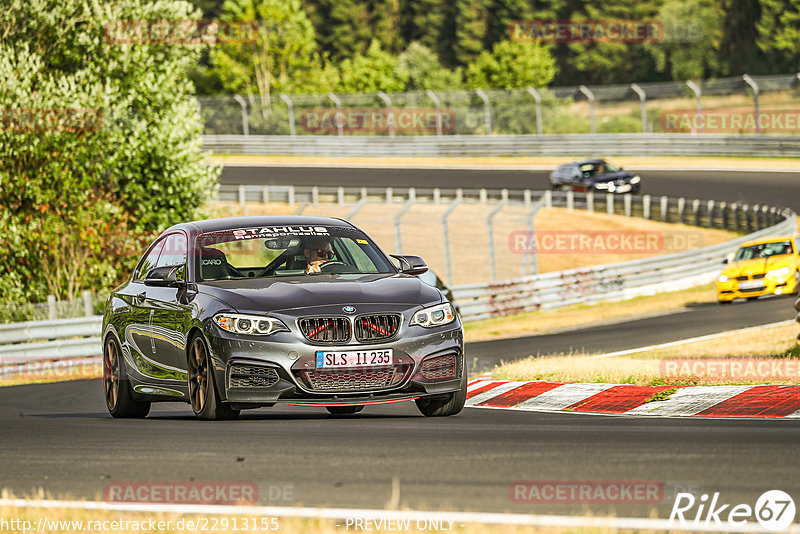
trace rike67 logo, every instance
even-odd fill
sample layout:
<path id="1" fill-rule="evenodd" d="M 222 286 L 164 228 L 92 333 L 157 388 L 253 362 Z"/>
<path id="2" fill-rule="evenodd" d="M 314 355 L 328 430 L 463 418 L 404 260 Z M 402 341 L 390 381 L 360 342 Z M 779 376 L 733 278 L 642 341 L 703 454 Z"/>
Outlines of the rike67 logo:
<path id="1" fill-rule="evenodd" d="M 678 493 L 669 518 L 669 525 L 691 530 L 695 527 L 718 527 L 722 530 L 729 528 L 739 530 L 743 527 L 748 528 L 755 521 L 765 530 L 774 531 L 784 531 L 793 523 L 796 511 L 794 500 L 786 493 L 780 490 L 770 490 L 762 494 L 757 500 L 754 507 L 747 504 L 734 505 L 722 503 L 719 498 L 719 492 L 715 492 L 710 499 L 708 494 L 702 494 L 698 500 L 692 493 Z"/>

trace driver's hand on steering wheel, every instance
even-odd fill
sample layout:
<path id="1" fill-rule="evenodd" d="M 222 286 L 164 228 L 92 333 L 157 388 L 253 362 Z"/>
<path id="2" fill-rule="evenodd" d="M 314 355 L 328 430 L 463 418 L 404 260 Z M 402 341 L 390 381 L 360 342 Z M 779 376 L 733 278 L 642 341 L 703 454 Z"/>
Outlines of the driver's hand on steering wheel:
<path id="1" fill-rule="evenodd" d="M 314 261 L 316 262 L 311 262 L 307 265 L 306 270 L 306 274 L 321 274 L 321 270 L 320 265 L 325 262 L 323 261 Z"/>

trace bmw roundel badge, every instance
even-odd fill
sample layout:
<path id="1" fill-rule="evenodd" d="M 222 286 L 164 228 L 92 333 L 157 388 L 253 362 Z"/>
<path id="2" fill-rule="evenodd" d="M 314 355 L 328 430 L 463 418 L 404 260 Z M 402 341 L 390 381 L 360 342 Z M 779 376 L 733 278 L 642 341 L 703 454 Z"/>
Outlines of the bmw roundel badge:
<path id="1" fill-rule="evenodd" d="M 343 307 L 342 310 L 347 313 L 354 313 L 356 310 L 357 309 L 353 306 L 348 305 Z"/>

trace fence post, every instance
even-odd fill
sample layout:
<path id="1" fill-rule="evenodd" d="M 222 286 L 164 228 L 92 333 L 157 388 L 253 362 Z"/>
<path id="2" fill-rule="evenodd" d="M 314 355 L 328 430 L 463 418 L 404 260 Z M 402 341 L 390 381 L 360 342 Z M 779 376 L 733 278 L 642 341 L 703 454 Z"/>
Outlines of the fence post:
<path id="1" fill-rule="evenodd" d="M 237 94 L 233 96 L 234 100 L 240 105 L 241 109 L 241 117 L 242 123 L 243 135 L 249 136 L 249 125 L 247 109 L 247 103 L 245 99 Z"/>
<path id="2" fill-rule="evenodd" d="M 496 264 L 493 231 L 493 219 L 506 204 L 506 202 L 501 201 L 490 213 L 487 217 L 486 221 L 487 233 L 487 248 L 489 260 L 490 274 L 490 281 L 493 282 L 496 280 Z"/>
<path id="3" fill-rule="evenodd" d="M 750 205 L 746 204 L 742 206 L 742 212 L 744 220 L 744 227 L 746 232 L 750 233 L 751 226 L 749 210 L 749 206 Z"/>
<path id="4" fill-rule="evenodd" d="M 393 200 L 393 191 L 392 187 L 387 187 L 386 190 L 385 194 L 386 198 L 386 204 L 392 204 Z"/>
<path id="5" fill-rule="evenodd" d="M 47 295 L 48 311 L 48 319 L 53 320 L 57 319 L 57 312 L 56 299 L 54 295 Z"/>
<path id="6" fill-rule="evenodd" d="M 336 115 L 336 120 L 337 130 L 338 136 L 343 136 L 343 117 L 341 109 L 341 101 L 333 92 L 329 92 L 327 95 L 329 99 L 333 101 L 335 105 L 337 110 Z"/>
<path id="7" fill-rule="evenodd" d="M 480 203 L 485 204 L 487 203 L 487 191 L 484 187 L 479 190 L 479 199 Z"/>
<path id="8" fill-rule="evenodd" d="M 594 192 L 589 190 L 586 194 L 586 208 L 589 213 L 594 212 Z"/>
<path id="9" fill-rule="evenodd" d="M 437 136 L 442 136 L 442 117 L 441 113 L 440 100 L 436 94 L 431 90 L 427 90 L 426 95 L 433 100 L 435 105 L 436 123 L 436 128 Z"/>
<path id="10" fill-rule="evenodd" d="M 462 201 L 462 197 L 457 197 L 451 204 L 444 213 L 441 218 L 443 241 L 443 250 L 445 262 L 446 278 L 447 285 L 452 285 L 452 269 L 450 257 L 450 245 L 447 225 L 447 221 L 450 215 Z"/>
<path id="11" fill-rule="evenodd" d="M 483 101 L 484 105 L 485 125 L 486 131 L 486 135 L 491 135 L 492 131 L 490 107 L 488 95 L 481 89 L 477 89 L 475 92 Z"/>
<path id="12" fill-rule="evenodd" d="M 317 206 L 319 201 L 319 187 L 317 186 L 312 186 L 311 191 L 311 201 L 314 206 Z"/>
<path id="13" fill-rule="evenodd" d="M 286 103 L 288 109 L 289 127 L 291 136 L 296 136 L 295 123 L 293 108 L 293 103 L 289 96 L 282 92 L 279 96 L 284 103 Z"/>
<path id="14" fill-rule="evenodd" d="M 501 190 L 501 201 L 507 203 L 508 201 L 508 189 L 504 188 L 502 189 Z"/>
<path id="15" fill-rule="evenodd" d="M 547 189 L 544 193 L 544 203 L 546 208 L 552 208 L 553 205 L 552 200 L 552 191 Z"/>
<path id="16" fill-rule="evenodd" d="M 743 74 L 743 79 L 751 88 L 753 92 L 754 106 L 755 131 L 756 135 L 761 133 L 759 123 L 759 86 L 755 80 L 747 74 Z"/>
<path id="17" fill-rule="evenodd" d="M 700 211 L 699 209 L 700 205 L 700 200 L 695 198 L 692 202 L 692 206 L 694 225 L 700 227 Z"/>
<path id="18" fill-rule="evenodd" d="M 650 219 L 651 203 L 651 195 L 645 195 L 642 197 L 643 213 L 643 218 Z"/>
<path id="19" fill-rule="evenodd" d="M 701 100 L 702 92 L 701 88 L 696 84 L 690 80 L 686 82 L 687 86 L 693 91 L 696 97 L 696 105 L 698 132 L 696 133 L 703 133 L 703 120 Z M 694 135 L 694 128 L 692 132 Z"/>
<path id="20" fill-rule="evenodd" d="M 624 204 L 624 212 L 626 217 L 631 217 L 632 211 L 632 199 L 630 194 L 625 194 L 623 198 Z"/>
<path id="21" fill-rule="evenodd" d="M 269 189 L 269 185 L 266 185 L 262 186 L 262 204 L 266 205 L 269 204 L 270 196 Z"/>
<path id="22" fill-rule="evenodd" d="M 685 198 L 681 196 L 678 200 L 678 222 L 682 223 L 686 222 L 684 221 L 685 205 Z"/>
<path id="23" fill-rule="evenodd" d="M 439 205 L 441 201 L 441 193 L 440 188 L 434 188 L 433 191 L 433 202 L 435 205 Z"/>
<path id="24" fill-rule="evenodd" d="M 614 204 L 615 200 L 614 195 L 613 193 L 607 193 L 606 196 L 606 211 L 608 215 L 613 215 L 614 213 Z"/>
<path id="25" fill-rule="evenodd" d="M 568 190 L 566 194 L 566 200 L 567 210 L 571 212 L 574 208 L 574 193 L 572 190 Z"/>
<path id="26" fill-rule="evenodd" d="M 365 196 L 358 201 L 351 211 L 347 214 L 346 218 L 348 221 L 353 219 L 363 206 L 368 202 L 368 198 Z"/>
<path id="27" fill-rule="evenodd" d="M 360 197 L 362 200 L 366 200 L 368 197 L 367 187 L 361 187 L 360 192 Z"/>
<path id="28" fill-rule="evenodd" d="M 392 105 L 390 97 L 383 91 L 378 91 L 377 96 L 386 104 L 387 112 L 387 122 L 389 134 L 390 137 L 394 137 L 395 133 L 394 131 L 395 123 L 392 109 Z"/>
<path id="29" fill-rule="evenodd" d="M 87 290 L 82 291 L 82 296 L 84 307 L 84 315 L 87 317 L 94 315 L 94 310 L 92 293 Z"/>
<path id="30" fill-rule="evenodd" d="M 715 203 L 713 200 L 709 200 L 707 203 L 708 219 L 709 217 L 708 226 L 710 228 L 714 228 L 714 213 Z"/>
<path id="31" fill-rule="evenodd" d="M 287 202 L 290 206 L 291 205 L 295 204 L 295 187 L 294 185 L 290 185 L 289 187 L 288 185 L 288 193 Z"/>
<path id="32" fill-rule="evenodd" d="M 528 224 L 527 226 L 527 230 L 530 241 L 531 249 L 529 252 L 524 254 L 521 269 L 521 276 L 526 276 L 526 261 L 529 265 L 529 273 L 532 275 L 538 274 L 538 260 L 535 239 L 534 217 L 542 207 L 542 200 L 536 202 L 527 215 Z"/>
<path id="33" fill-rule="evenodd" d="M 541 97 L 538 91 L 532 87 L 527 87 L 527 92 L 534 98 L 535 102 L 535 107 L 537 126 L 537 135 L 543 135 L 542 111 L 541 104 Z"/>
<path id="34" fill-rule="evenodd" d="M 668 202 L 669 200 L 667 196 L 661 196 L 660 203 L 661 217 L 664 222 L 668 222 L 669 212 Z"/>
<path id="35" fill-rule="evenodd" d="M 728 216 L 728 207 L 727 203 L 723 201 L 720 204 L 721 225 L 720 228 L 727 229 L 729 217 Z"/>
<path id="36" fill-rule="evenodd" d="M 400 223 L 402 218 L 411 208 L 414 205 L 415 201 L 413 198 L 409 198 L 398 213 L 394 218 L 395 244 L 397 254 L 402 254 L 402 243 Z"/>
<path id="37" fill-rule="evenodd" d="M 646 93 L 637 83 L 631 84 L 631 88 L 638 96 L 640 100 L 641 114 L 642 129 L 642 133 L 647 133 L 647 124 L 646 101 Z"/>
<path id="38" fill-rule="evenodd" d="M 337 202 L 340 206 L 344 204 L 344 196 L 345 198 L 344 191 L 344 187 L 340 186 L 338 187 L 337 188 Z"/>
<path id="39" fill-rule="evenodd" d="M 592 91 L 588 87 L 584 85 L 580 85 L 579 90 L 583 95 L 587 97 L 590 105 L 590 131 L 592 134 L 596 133 L 595 114 L 594 106 L 595 102 L 595 97 Z"/>
<path id="40" fill-rule="evenodd" d="M 245 215 L 247 215 L 246 196 L 246 190 L 244 185 L 238 185 L 238 199 L 240 206 L 243 210 Z"/>

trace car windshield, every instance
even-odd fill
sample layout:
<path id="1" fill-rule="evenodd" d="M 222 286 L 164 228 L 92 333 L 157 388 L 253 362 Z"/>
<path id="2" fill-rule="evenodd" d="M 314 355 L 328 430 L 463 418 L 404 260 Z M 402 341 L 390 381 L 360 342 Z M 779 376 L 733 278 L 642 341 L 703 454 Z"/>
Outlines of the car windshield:
<path id="1" fill-rule="evenodd" d="M 773 242 L 753 245 L 740 248 L 734 257 L 734 261 L 757 259 L 777 255 L 793 253 L 791 242 L 787 240 L 785 241 Z"/>
<path id="2" fill-rule="evenodd" d="M 354 228 L 333 226 L 300 226 L 299 225 L 238 228 L 201 234 L 197 238 L 198 261 L 196 279 L 201 281 L 306 275 L 310 263 L 320 266 L 320 274 L 371 274 L 396 272 L 392 265 L 366 235 Z"/>

